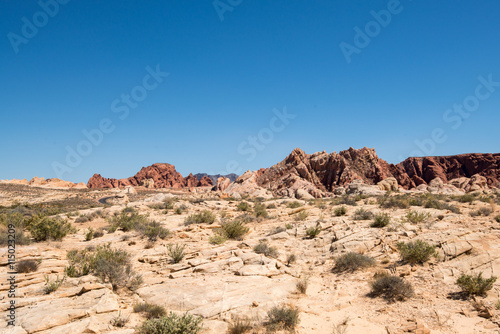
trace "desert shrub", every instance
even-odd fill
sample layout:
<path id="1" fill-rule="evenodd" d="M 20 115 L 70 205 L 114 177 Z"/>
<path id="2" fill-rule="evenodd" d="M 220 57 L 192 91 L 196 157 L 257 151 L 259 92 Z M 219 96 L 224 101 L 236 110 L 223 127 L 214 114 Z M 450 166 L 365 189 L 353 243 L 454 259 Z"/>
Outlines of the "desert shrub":
<path id="1" fill-rule="evenodd" d="M 278 252 L 276 248 L 268 245 L 268 244 L 264 242 L 261 242 L 255 246 L 253 250 L 254 250 L 255 253 L 259 254 L 263 254 L 268 257 L 275 258 L 279 257 L 278 256 Z"/>
<path id="2" fill-rule="evenodd" d="M 306 236 L 311 239 L 312 239 L 319 235 L 321 231 L 321 227 L 318 225 L 315 226 L 307 229 L 306 230 Z"/>
<path id="3" fill-rule="evenodd" d="M 298 324 L 300 320 L 299 311 L 296 307 L 289 305 L 280 305 L 274 307 L 267 312 L 268 319 L 266 323 L 267 328 L 272 331 L 279 330 L 283 329 L 293 331 Z"/>
<path id="4" fill-rule="evenodd" d="M 269 216 L 265 206 L 263 203 L 255 203 L 254 208 L 254 213 L 255 217 L 260 218 L 268 218 Z"/>
<path id="5" fill-rule="evenodd" d="M 408 197 L 403 195 L 389 196 L 391 195 L 387 195 L 380 197 L 378 200 L 380 207 L 385 208 L 397 208 L 404 209 L 409 208 L 410 205 Z"/>
<path id="6" fill-rule="evenodd" d="M 375 216 L 373 221 L 370 225 L 371 227 L 380 228 L 387 226 L 390 222 L 390 218 L 389 214 L 385 213 L 381 213 L 376 215 Z"/>
<path id="7" fill-rule="evenodd" d="M 357 206 L 356 200 L 351 196 L 346 195 L 342 195 L 334 198 L 331 203 L 333 205 L 342 205 Z"/>
<path id="8" fill-rule="evenodd" d="M 294 263 L 296 262 L 296 255 L 294 254 L 289 254 L 287 257 L 286 261 L 286 265 L 289 266 Z"/>
<path id="9" fill-rule="evenodd" d="M 496 221 L 500 223 L 500 215 L 497 215 L 495 218 Z"/>
<path id="10" fill-rule="evenodd" d="M 303 204 L 297 201 L 291 201 L 293 202 L 288 202 L 287 204 L 287 208 L 291 208 L 292 209 L 301 207 Z"/>
<path id="11" fill-rule="evenodd" d="M 375 265 L 375 260 L 368 256 L 361 254 L 353 252 L 349 252 L 336 258 L 335 265 L 333 269 L 334 272 L 347 272 L 345 271 L 353 272 L 360 269 L 370 267 Z"/>
<path id="12" fill-rule="evenodd" d="M 347 208 L 343 205 L 339 207 L 337 207 L 334 211 L 334 215 L 337 216 L 342 216 L 346 215 L 347 211 Z"/>
<path id="13" fill-rule="evenodd" d="M 167 248 L 168 248 L 168 253 L 173 263 L 179 263 L 184 258 L 185 254 L 185 245 L 181 245 L 177 244 L 173 245 L 174 244 L 169 244 Z"/>
<path id="14" fill-rule="evenodd" d="M 251 207 L 249 203 L 245 201 L 241 201 L 243 202 L 238 203 L 237 208 L 238 211 L 251 211 Z"/>
<path id="15" fill-rule="evenodd" d="M 174 213 L 178 215 L 180 215 L 184 213 L 184 212 L 188 210 L 188 208 L 185 204 L 181 204 L 181 205 L 176 208 L 175 207 Z"/>
<path id="16" fill-rule="evenodd" d="M 166 198 L 160 203 L 151 205 L 150 207 L 154 209 L 163 210 L 170 210 L 174 208 L 175 200 L 171 198 Z"/>
<path id="17" fill-rule="evenodd" d="M 268 204 L 266 208 L 269 209 L 273 209 L 277 208 L 276 204 L 272 203 L 270 204 Z"/>
<path id="18" fill-rule="evenodd" d="M 471 194 L 466 194 L 459 196 L 455 197 L 456 200 L 461 203 L 471 203 L 475 200 L 475 196 L 474 196 Z"/>
<path id="19" fill-rule="evenodd" d="M 94 237 L 94 231 L 90 226 L 85 234 L 85 240 L 88 241 L 92 240 Z"/>
<path id="20" fill-rule="evenodd" d="M 159 318 L 166 315 L 167 313 L 165 308 L 159 305 L 147 303 L 138 303 L 140 304 L 135 304 L 133 308 L 133 311 L 137 313 L 144 313 L 146 318 L 149 319 Z"/>
<path id="21" fill-rule="evenodd" d="M 116 214 L 109 218 L 110 227 L 109 231 L 113 233 L 116 229 L 121 228 L 125 232 L 131 231 L 135 229 L 140 225 L 146 224 L 148 220 L 147 216 L 138 214 L 133 208 L 128 207 L 124 209 L 118 214 Z"/>
<path id="22" fill-rule="evenodd" d="M 300 294 L 305 294 L 307 290 L 309 281 L 308 280 L 307 278 L 301 278 L 303 279 L 299 279 L 296 284 L 296 288 L 297 292 L 302 293 Z"/>
<path id="23" fill-rule="evenodd" d="M 154 221 L 147 221 L 146 223 L 140 224 L 136 226 L 136 230 L 140 232 L 140 233 L 148 238 L 148 240 L 153 242 L 157 240 L 159 238 L 163 239 L 167 238 L 170 234 L 170 231 L 162 226 L 161 223 Z"/>
<path id="24" fill-rule="evenodd" d="M 40 263 L 39 261 L 31 259 L 23 259 L 25 260 L 20 260 L 16 265 L 16 271 L 19 273 L 28 273 L 37 271 Z"/>
<path id="25" fill-rule="evenodd" d="M 274 235 L 279 233 L 284 232 L 288 229 L 287 228 L 282 226 L 279 226 L 275 228 L 267 235 Z"/>
<path id="26" fill-rule="evenodd" d="M 432 208 L 440 210 L 448 210 L 454 213 L 458 214 L 460 213 L 460 209 L 456 206 L 439 200 L 434 197 L 429 197 L 425 202 L 424 207 L 427 208 Z"/>
<path id="27" fill-rule="evenodd" d="M 301 211 L 296 214 L 294 218 L 297 221 L 304 221 L 308 216 L 308 212 L 304 210 L 305 211 Z"/>
<path id="28" fill-rule="evenodd" d="M 387 300 L 391 302 L 396 301 L 403 301 L 413 296 L 414 292 L 411 284 L 400 277 L 387 275 L 382 275 L 375 279 L 371 284 L 371 289 L 370 296 L 375 297 L 381 296 Z"/>
<path id="29" fill-rule="evenodd" d="M 462 290 L 464 292 L 470 295 L 485 295 L 487 291 L 491 290 L 495 281 L 496 281 L 497 277 L 493 276 L 487 279 L 482 277 L 482 271 L 477 274 L 473 275 L 469 275 L 463 274 L 457 279 L 456 283 Z"/>
<path id="30" fill-rule="evenodd" d="M 209 237 L 209 242 L 210 244 L 219 245 L 223 244 L 226 240 L 227 242 L 227 238 L 224 234 L 215 232 L 212 236 Z"/>
<path id="31" fill-rule="evenodd" d="M 36 242 L 51 240 L 62 240 L 67 234 L 75 231 L 70 222 L 57 218 L 51 218 L 39 216 L 33 216 L 27 228 Z"/>
<path id="32" fill-rule="evenodd" d="M 18 213 L 7 213 L 3 214 L 0 214 L 0 246 L 8 245 L 9 241 L 9 234 L 15 234 L 15 241 L 16 245 L 25 245 L 30 244 L 31 240 L 24 232 L 25 224 L 25 219 L 22 214 Z"/>
<path id="33" fill-rule="evenodd" d="M 430 214 L 429 213 L 419 212 L 414 210 L 410 210 L 405 216 L 405 220 L 413 224 L 421 223 L 429 219 L 430 218 Z"/>
<path id="34" fill-rule="evenodd" d="M 441 214 L 437 216 L 438 220 L 442 220 L 446 217 L 445 216 Z"/>
<path id="35" fill-rule="evenodd" d="M 44 288 L 43 287 L 43 291 L 45 294 L 49 294 L 56 291 L 62 285 L 65 280 L 65 275 L 61 280 L 58 275 L 55 280 L 51 280 L 48 275 L 45 275 L 44 277 L 46 282 Z"/>
<path id="36" fill-rule="evenodd" d="M 470 213 L 470 216 L 474 217 L 479 216 L 488 216 L 492 214 L 493 213 L 493 209 L 489 207 L 482 207 L 477 210 Z"/>
<path id="37" fill-rule="evenodd" d="M 366 210 L 363 208 L 358 208 L 360 209 L 356 210 L 354 216 L 353 214 L 353 219 L 356 220 L 369 220 L 373 217 L 373 213 L 370 211 Z"/>
<path id="38" fill-rule="evenodd" d="M 117 249 L 112 249 L 108 243 L 104 245 L 99 245 L 93 249 L 85 249 L 80 251 L 74 250 L 68 252 L 67 257 L 69 262 L 69 266 L 65 268 L 65 273 L 71 277 L 77 277 L 86 275 L 90 273 L 98 277 L 104 282 L 109 282 L 112 286 L 115 289 L 121 286 L 127 286 L 131 287 L 142 279 L 132 271 L 130 260 L 130 256 L 126 251 Z"/>
<path id="39" fill-rule="evenodd" d="M 215 215 L 211 212 L 208 210 L 203 210 L 202 212 L 195 214 L 190 215 L 185 219 L 184 224 L 187 225 L 196 224 L 200 224 L 204 223 L 206 224 L 210 224 L 214 223 L 215 219 Z"/>
<path id="40" fill-rule="evenodd" d="M 110 322 L 112 326 L 121 328 L 124 327 L 129 320 L 129 318 L 128 317 L 124 317 L 120 314 L 122 313 L 120 311 L 118 315 L 113 317 Z"/>
<path id="41" fill-rule="evenodd" d="M 243 222 L 236 219 L 235 220 L 228 222 L 223 223 L 221 224 L 221 228 L 219 233 L 223 234 L 227 239 L 241 240 L 243 236 L 249 232 L 249 228 L 245 226 Z"/>
<path id="42" fill-rule="evenodd" d="M 403 261 L 413 264 L 419 263 L 423 263 L 429 260 L 433 256 L 437 256 L 436 252 L 435 247 L 422 240 L 417 240 L 406 243 L 402 242 L 397 244 L 397 248 Z"/>
<path id="43" fill-rule="evenodd" d="M 138 334 L 197 334 L 201 332 L 203 318 L 186 313 L 180 316 L 170 312 L 170 314 L 159 318 L 146 320 L 138 329 Z"/>
<path id="44" fill-rule="evenodd" d="M 231 334 L 241 334 L 249 332 L 252 328 L 251 322 L 247 319 L 246 319 L 238 317 L 237 318 L 232 320 L 228 327 L 228 333 Z"/>

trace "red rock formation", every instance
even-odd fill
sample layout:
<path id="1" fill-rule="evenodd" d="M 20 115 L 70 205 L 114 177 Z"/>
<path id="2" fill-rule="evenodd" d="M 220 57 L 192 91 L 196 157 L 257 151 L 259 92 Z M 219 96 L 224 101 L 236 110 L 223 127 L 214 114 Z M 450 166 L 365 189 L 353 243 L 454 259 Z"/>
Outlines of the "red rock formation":
<path id="1" fill-rule="evenodd" d="M 210 186 L 213 184 L 211 180 L 206 178 L 199 180 L 191 174 L 184 179 L 180 173 L 178 173 L 173 165 L 164 163 L 157 163 L 150 166 L 142 168 L 135 176 L 124 179 L 104 178 L 98 174 L 94 174 L 89 180 L 87 184 L 88 188 L 112 188 L 130 186 L 140 186 L 143 180 L 150 179 L 154 180 L 154 188 L 172 188 L 195 187 L 207 185 Z"/>

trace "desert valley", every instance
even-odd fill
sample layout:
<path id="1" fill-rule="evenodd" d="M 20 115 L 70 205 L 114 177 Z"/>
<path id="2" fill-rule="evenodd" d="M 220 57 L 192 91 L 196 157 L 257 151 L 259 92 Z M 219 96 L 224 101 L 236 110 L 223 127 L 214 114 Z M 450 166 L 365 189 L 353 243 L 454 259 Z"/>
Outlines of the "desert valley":
<path id="1" fill-rule="evenodd" d="M 0 182 L 1 274 L 14 280 L 2 280 L 0 301 L 7 321 L 1 323 L 0 332 L 16 334 L 111 333 L 117 334 L 190 333 L 298 333 L 303 334 L 496 333 L 500 331 L 500 241 L 500 154 L 469 154 L 442 157 L 410 158 L 394 166 L 379 158 L 373 149 L 351 149 L 339 152 L 307 154 L 298 148 L 275 166 L 237 175 L 180 175 L 172 164 L 159 163 L 143 168 L 134 176 L 124 179 L 106 178 L 96 173 L 86 184 L 53 179 L 5 180 Z M 10 234 L 15 234 L 15 264 L 9 257 L 11 247 Z M 7 326 L 9 311 L 14 310 L 14 326 Z M 10 293 L 15 293 L 15 307 L 11 306 Z"/>

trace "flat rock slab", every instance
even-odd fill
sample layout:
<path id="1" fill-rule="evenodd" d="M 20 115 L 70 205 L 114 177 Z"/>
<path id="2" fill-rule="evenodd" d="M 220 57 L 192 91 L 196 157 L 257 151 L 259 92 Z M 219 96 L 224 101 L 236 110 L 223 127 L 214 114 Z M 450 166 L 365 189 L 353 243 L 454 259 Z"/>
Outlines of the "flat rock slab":
<path id="1" fill-rule="evenodd" d="M 209 318 L 224 312 L 243 307 L 252 307 L 254 301 L 260 305 L 285 300 L 295 289 L 295 281 L 294 277 L 283 276 L 271 278 L 259 276 L 222 277 L 218 276 L 206 276 L 202 278 L 187 278 L 169 281 L 165 283 L 142 288 L 137 291 L 141 298 L 150 303 L 155 303 L 164 306 L 168 309 L 178 311 L 189 311 L 194 314 Z"/>

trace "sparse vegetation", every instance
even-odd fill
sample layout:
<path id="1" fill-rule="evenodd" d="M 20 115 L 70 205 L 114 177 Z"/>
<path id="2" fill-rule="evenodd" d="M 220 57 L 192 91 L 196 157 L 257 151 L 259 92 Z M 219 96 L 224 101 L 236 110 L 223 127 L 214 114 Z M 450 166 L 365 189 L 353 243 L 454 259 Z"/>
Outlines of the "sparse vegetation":
<path id="1" fill-rule="evenodd" d="M 31 259 L 25 259 L 19 261 L 16 266 L 16 271 L 19 273 L 28 273 L 37 271 L 40 263 L 39 261 Z"/>
<path id="2" fill-rule="evenodd" d="M 8 245 L 9 241 L 9 234 L 15 234 L 15 241 L 16 245 L 26 245 L 31 243 L 30 238 L 24 233 L 25 223 L 25 219 L 23 215 L 19 213 L 4 213 L 0 215 L 0 246 Z"/>
<path id="3" fill-rule="evenodd" d="M 304 221 L 308 216 L 308 212 L 304 210 L 305 211 L 301 211 L 296 214 L 294 218 L 297 221 Z"/>
<path id="4" fill-rule="evenodd" d="M 299 309 L 291 305 L 280 305 L 274 307 L 268 311 L 268 319 L 266 323 L 267 330 L 273 331 L 285 329 L 284 330 L 294 331 L 300 320 L 300 314 Z"/>
<path id="5" fill-rule="evenodd" d="M 163 239 L 167 238 L 170 234 L 170 231 L 162 226 L 161 223 L 159 223 L 155 221 L 147 221 L 147 222 L 140 224 L 139 224 L 134 228 L 138 231 L 143 235 L 148 238 L 149 241 L 155 242 L 159 238 Z"/>
<path id="6" fill-rule="evenodd" d="M 181 262 L 185 255 L 185 245 L 175 244 L 176 245 L 170 244 L 168 246 L 168 254 L 170 257 L 173 263 L 177 263 Z"/>
<path id="7" fill-rule="evenodd" d="M 313 239 L 320 234 L 321 230 L 321 226 L 317 225 L 316 226 L 306 229 L 306 235 L 309 239 Z"/>
<path id="8" fill-rule="evenodd" d="M 355 211 L 355 213 L 352 218 L 355 220 L 368 220 L 372 219 L 373 215 L 374 214 L 370 211 L 366 210 L 363 208 L 359 208 L 359 209 Z"/>
<path id="9" fill-rule="evenodd" d="M 306 293 L 308 286 L 309 282 L 308 278 L 302 278 L 298 280 L 296 284 L 296 290 L 301 294 L 306 294 Z"/>
<path id="10" fill-rule="evenodd" d="M 138 334 L 197 334 L 201 332 L 203 318 L 186 313 L 180 316 L 170 312 L 169 315 L 158 318 L 146 320 L 138 329 Z"/>
<path id="11" fill-rule="evenodd" d="M 336 258 L 335 265 L 333 269 L 334 272 L 353 272 L 357 270 L 373 266 L 375 265 L 375 260 L 368 256 L 361 254 L 353 252 L 349 252 L 340 256 Z"/>
<path id="12" fill-rule="evenodd" d="M 489 207 L 482 207 L 478 209 L 478 210 L 470 212 L 470 216 L 474 217 L 479 216 L 488 216 L 492 214 L 493 213 L 493 209 Z"/>
<path id="13" fill-rule="evenodd" d="M 223 244 L 226 240 L 227 242 L 227 237 L 221 233 L 214 233 L 213 235 L 209 237 L 209 242 L 210 244 L 219 245 Z"/>
<path id="14" fill-rule="evenodd" d="M 297 201 L 291 201 L 293 202 L 288 202 L 287 204 L 287 208 L 289 208 L 293 209 L 301 207 L 303 204 Z"/>
<path id="15" fill-rule="evenodd" d="M 333 205 L 340 205 L 357 206 L 356 200 L 352 197 L 347 195 L 343 195 L 334 198 L 331 203 Z"/>
<path id="16" fill-rule="evenodd" d="M 477 295 L 482 296 L 486 294 L 486 292 L 492 289 L 494 283 L 497 279 L 497 277 L 493 276 L 487 279 L 482 277 L 482 272 L 478 272 L 480 273 L 469 275 L 463 274 L 457 279 L 456 283 L 462 290 L 464 292 L 470 295 Z"/>
<path id="17" fill-rule="evenodd" d="M 166 309 L 162 306 L 154 304 L 146 303 L 138 303 L 140 304 L 135 304 L 133 308 L 134 312 L 139 313 L 143 313 L 147 319 L 150 319 L 159 318 L 166 315 L 167 314 Z"/>
<path id="18" fill-rule="evenodd" d="M 66 276 L 63 276 L 61 280 L 58 275 L 55 280 L 51 280 L 48 275 L 45 275 L 44 277 L 46 282 L 44 288 L 43 287 L 43 291 L 45 294 L 49 294 L 56 291 L 62 285 L 65 280 Z"/>
<path id="19" fill-rule="evenodd" d="M 254 250 L 255 253 L 259 254 L 263 254 L 268 257 L 275 258 L 279 257 L 278 256 L 278 252 L 277 248 L 270 246 L 266 243 L 265 242 L 261 242 L 255 246 L 253 250 Z"/>
<path id="20" fill-rule="evenodd" d="M 294 254 L 290 254 L 287 256 L 286 265 L 289 266 L 294 263 L 296 262 L 296 255 Z"/>
<path id="21" fill-rule="evenodd" d="M 497 215 L 495 218 L 496 222 L 499 222 L 500 224 L 500 215 Z"/>
<path id="22" fill-rule="evenodd" d="M 27 228 L 34 240 L 38 242 L 49 240 L 62 240 L 67 234 L 72 233 L 77 231 L 72 227 L 71 223 L 65 220 L 58 218 L 52 218 L 40 216 L 34 216 L 29 222 Z"/>
<path id="23" fill-rule="evenodd" d="M 215 219 L 215 215 L 211 212 L 208 210 L 203 210 L 202 212 L 195 214 L 190 215 L 186 218 L 184 223 L 185 225 L 198 224 L 210 224 L 214 223 Z"/>
<path id="24" fill-rule="evenodd" d="M 380 197 L 378 201 L 381 208 L 397 208 L 404 209 L 409 208 L 410 204 L 409 203 L 408 197 L 404 195 L 397 195 L 393 196 L 389 195 L 385 195 L 381 197 Z"/>
<path id="25" fill-rule="evenodd" d="M 430 218 L 430 214 L 429 213 L 419 212 L 414 210 L 410 210 L 405 216 L 405 221 L 406 221 L 413 224 L 421 223 L 428 220 Z"/>
<path id="26" fill-rule="evenodd" d="M 414 293 L 413 289 L 410 283 L 405 281 L 403 278 L 395 276 L 385 275 L 379 275 L 371 284 L 371 291 L 370 296 L 375 297 L 381 296 L 387 300 L 391 302 L 398 301 L 403 301 L 412 297 L 413 297 Z"/>
<path id="27" fill-rule="evenodd" d="M 476 199 L 474 195 L 470 194 L 465 194 L 454 198 L 459 202 L 462 203 L 471 203 Z"/>
<path id="28" fill-rule="evenodd" d="M 373 222 L 369 225 L 372 227 L 377 228 L 382 228 L 388 225 L 389 225 L 390 221 L 391 218 L 390 218 L 389 214 L 385 213 L 382 213 L 375 215 Z"/>
<path id="29" fill-rule="evenodd" d="M 268 218 L 269 216 L 265 206 L 263 203 L 257 202 L 254 206 L 254 213 L 255 217 L 260 218 Z"/>
<path id="30" fill-rule="evenodd" d="M 407 262 L 412 264 L 423 263 L 429 260 L 432 256 L 437 257 L 435 247 L 421 240 L 417 240 L 415 241 L 411 241 L 407 243 L 401 242 L 397 244 L 397 248 L 403 261 Z"/>
<path id="31" fill-rule="evenodd" d="M 237 208 L 238 211 L 251 211 L 251 207 L 249 203 L 245 201 L 241 201 L 243 202 L 238 203 Z"/>
<path id="32" fill-rule="evenodd" d="M 120 314 L 122 313 L 120 311 L 118 315 L 113 317 L 111 321 L 111 324 L 112 326 L 121 328 L 125 326 L 129 319 L 128 317 L 124 317 Z"/>
<path id="33" fill-rule="evenodd" d="M 347 208 L 343 205 L 339 207 L 337 207 L 334 211 L 334 215 L 337 216 L 342 216 L 346 215 L 347 211 Z"/>
<path id="34" fill-rule="evenodd" d="M 248 319 L 244 318 L 238 317 L 235 319 L 233 319 L 229 325 L 228 329 L 228 333 L 231 334 L 241 334 L 249 332 L 252 328 L 251 322 Z"/>
<path id="35" fill-rule="evenodd" d="M 223 235 L 228 239 L 241 240 L 243 236 L 249 232 L 249 228 L 241 221 L 236 219 L 235 220 L 221 224 L 221 228 L 220 230 Z"/>
<path id="36" fill-rule="evenodd" d="M 128 207 L 124 209 L 118 214 L 114 215 L 108 219 L 110 226 L 107 230 L 112 233 L 119 228 L 125 232 L 131 231 L 136 229 L 140 226 L 148 223 L 148 219 L 147 216 L 137 213 L 134 208 Z"/>

